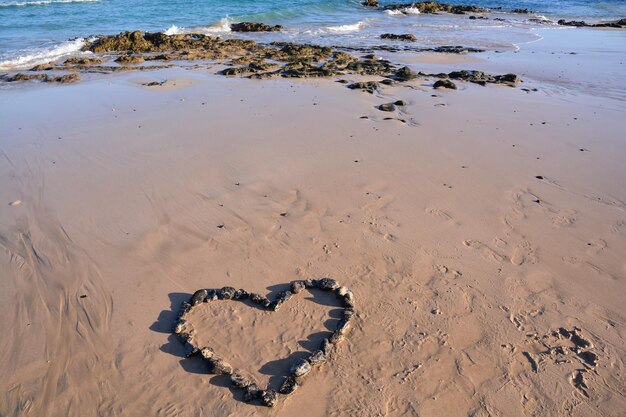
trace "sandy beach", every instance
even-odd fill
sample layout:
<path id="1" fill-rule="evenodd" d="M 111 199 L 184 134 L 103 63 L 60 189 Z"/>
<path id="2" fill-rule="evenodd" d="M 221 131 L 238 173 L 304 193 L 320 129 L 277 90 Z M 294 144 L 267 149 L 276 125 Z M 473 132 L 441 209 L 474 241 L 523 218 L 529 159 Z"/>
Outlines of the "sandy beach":
<path id="1" fill-rule="evenodd" d="M 543 40 L 526 46 L 516 53 L 464 55 L 394 53 L 383 57 L 428 73 L 475 69 L 495 74 L 516 73 L 524 81 L 516 87 L 457 82 L 458 90 L 433 89 L 433 76 L 385 86 L 372 94 L 346 88 L 346 82 L 382 80 L 379 76 L 344 75 L 326 78 L 257 80 L 216 75 L 222 67 L 174 68 L 93 77 L 71 85 L 25 84 L 0 91 L 0 305 L 0 416 L 623 416 L 626 409 L 626 164 L 625 31 L 567 28 L 541 33 Z M 296 392 L 270 408 L 243 402 L 240 391 L 230 387 L 228 377 L 210 374 L 201 357 L 184 358 L 183 345 L 171 331 L 180 307 L 197 289 L 230 286 L 265 295 L 288 289 L 293 280 L 332 277 L 355 292 L 356 316 L 345 341 L 337 345 L 325 365 L 314 368 Z M 199 340 L 260 384 L 277 390 L 295 359 L 306 357 L 335 329 L 338 304 L 330 295 L 315 290 L 295 297 L 274 313 L 234 301 L 206 302 L 189 318 Z M 402 101 L 392 112 L 379 111 L 378 105 Z"/>

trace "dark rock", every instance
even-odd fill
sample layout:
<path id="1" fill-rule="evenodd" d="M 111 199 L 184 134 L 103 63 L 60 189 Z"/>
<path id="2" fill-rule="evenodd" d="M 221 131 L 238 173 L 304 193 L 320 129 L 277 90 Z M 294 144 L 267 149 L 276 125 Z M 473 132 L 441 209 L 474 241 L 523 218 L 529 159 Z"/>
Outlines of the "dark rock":
<path id="1" fill-rule="evenodd" d="M 105 62 L 105 59 L 101 58 L 71 57 L 64 61 L 63 64 L 64 66 L 77 65 L 95 65 L 100 64 Z"/>
<path id="2" fill-rule="evenodd" d="M 220 375 L 230 375 L 233 373 L 233 369 L 231 365 L 227 362 L 220 358 L 214 356 L 206 360 L 209 365 L 209 372 Z"/>
<path id="3" fill-rule="evenodd" d="M 115 62 L 123 64 L 137 64 L 142 63 L 145 61 L 144 57 L 143 57 L 139 55 L 122 55 L 115 60 Z"/>
<path id="4" fill-rule="evenodd" d="M 256 293 L 251 293 L 249 296 L 250 300 L 255 304 L 260 305 L 266 308 L 268 308 L 271 304 L 270 300 L 266 297 Z"/>
<path id="5" fill-rule="evenodd" d="M 227 300 L 232 299 L 235 295 L 237 291 L 235 288 L 231 287 L 223 287 L 217 291 L 217 295 L 219 299 L 223 300 Z"/>
<path id="6" fill-rule="evenodd" d="M 310 279 L 306 279 L 302 282 L 304 282 L 304 284 L 307 289 L 314 288 L 315 286 L 314 280 Z"/>
<path id="7" fill-rule="evenodd" d="M 498 75 L 494 77 L 496 81 L 495 80 L 496 83 L 507 84 L 514 86 L 518 84 L 521 81 L 518 75 L 514 74 L 506 74 L 502 75 Z"/>
<path id="8" fill-rule="evenodd" d="M 308 362 L 312 365 L 318 365 L 326 362 L 326 356 L 323 351 L 319 350 L 317 351 L 316 351 L 309 357 Z"/>
<path id="9" fill-rule="evenodd" d="M 524 9 L 518 8 L 516 9 L 511 10 L 511 13 L 522 14 L 529 14 L 534 12 L 526 8 Z"/>
<path id="10" fill-rule="evenodd" d="M 427 51 L 441 53 L 453 53 L 457 54 L 470 53 L 477 53 L 484 52 L 484 50 L 476 48 L 460 46 L 455 46 L 446 45 L 437 47 L 424 50 Z"/>
<path id="11" fill-rule="evenodd" d="M 402 100 L 398 100 L 393 103 L 393 104 L 397 106 L 405 106 L 405 102 Z"/>
<path id="12" fill-rule="evenodd" d="M 232 32 L 271 32 L 280 31 L 284 28 L 279 25 L 271 26 L 262 23 L 252 22 L 242 22 L 240 23 L 233 23 L 230 27 Z"/>
<path id="13" fill-rule="evenodd" d="M 207 296 L 205 299 L 206 302 L 214 301 L 218 299 L 217 292 L 217 291 L 213 289 L 209 289 L 211 290 L 208 290 Z"/>
<path id="14" fill-rule="evenodd" d="M 299 359 L 291 366 L 290 371 L 291 374 L 296 377 L 301 377 L 307 375 L 311 370 L 311 365 L 307 360 L 303 359 Z"/>
<path id="15" fill-rule="evenodd" d="M 243 398 L 245 402 L 251 402 L 260 398 L 261 398 L 262 392 L 261 388 L 255 383 L 253 383 L 246 387 L 244 394 L 244 398 Z"/>
<path id="16" fill-rule="evenodd" d="M 291 291 L 293 294 L 297 294 L 306 289 L 306 285 L 304 281 L 295 281 L 291 283 Z"/>
<path id="17" fill-rule="evenodd" d="M 396 110 L 396 106 L 392 103 L 386 103 L 378 106 L 378 109 L 382 111 L 388 112 L 392 112 Z"/>
<path id="18" fill-rule="evenodd" d="M 323 278 L 318 280 L 314 281 L 314 282 L 317 287 L 318 288 L 322 290 L 334 290 L 340 287 L 336 280 L 329 278 Z"/>
<path id="19" fill-rule="evenodd" d="M 261 397 L 262 404 L 268 407 L 274 407 L 277 401 L 278 397 L 277 392 L 274 390 L 269 389 L 271 390 L 266 390 L 262 392 Z"/>
<path id="20" fill-rule="evenodd" d="M 396 71 L 394 75 L 394 78 L 399 81 L 408 81 L 417 78 L 417 74 L 414 72 L 408 67 L 404 66 Z"/>
<path id="21" fill-rule="evenodd" d="M 343 318 L 348 321 L 351 321 L 356 315 L 355 311 L 351 309 L 345 309 L 343 313 Z"/>
<path id="22" fill-rule="evenodd" d="M 279 292 L 275 300 L 271 302 L 270 307 L 273 311 L 278 311 L 281 306 L 281 305 L 287 301 L 292 297 L 292 293 L 288 290 L 284 290 Z"/>
<path id="23" fill-rule="evenodd" d="M 179 318 L 183 317 L 190 312 L 193 308 L 193 306 L 188 302 L 183 302 L 179 311 L 179 315 L 178 316 Z"/>
<path id="24" fill-rule="evenodd" d="M 450 80 L 446 79 L 442 80 L 439 80 L 434 83 L 432 87 L 436 89 L 441 88 L 453 89 L 456 90 L 457 88 L 456 84 Z"/>
<path id="25" fill-rule="evenodd" d="M 281 386 L 279 390 L 280 393 L 283 394 L 287 395 L 293 393 L 300 385 L 296 378 L 293 376 L 289 376 L 287 377 L 286 377 Z"/>
<path id="26" fill-rule="evenodd" d="M 246 291 L 242 289 L 240 289 L 236 291 L 233 297 L 234 300 L 244 300 L 248 298 L 249 297 L 249 293 Z"/>
<path id="27" fill-rule="evenodd" d="M 205 301 L 206 298 L 209 292 L 205 289 L 200 289 L 195 292 L 190 299 L 189 303 L 193 306 L 195 306 Z"/>
<path id="28" fill-rule="evenodd" d="M 351 290 L 346 287 L 341 287 L 336 290 L 338 297 L 343 301 L 344 307 L 351 308 L 355 307 L 355 302 L 354 295 Z M 399 106 L 403 106 L 406 104 L 400 100 L 394 103 L 395 105 Z"/>
<path id="29" fill-rule="evenodd" d="M 357 89 L 368 92 L 368 93 L 372 94 L 378 89 L 379 85 L 377 82 L 373 81 L 370 81 L 366 82 L 359 82 L 353 83 L 347 86 L 347 88 L 352 89 Z"/>
<path id="30" fill-rule="evenodd" d="M 252 381 L 250 379 L 243 375 L 239 373 L 233 373 L 230 377 L 231 383 L 234 387 L 241 388 L 245 388 L 251 385 Z"/>
<path id="31" fill-rule="evenodd" d="M 415 35 L 411 34 L 398 34 L 386 33 L 381 35 L 380 36 L 381 39 L 393 40 L 408 41 L 412 42 L 417 41 L 417 39 Z"/>
<path id="32" fill-rule="evenodd" d="M 379 4 L 378 0 L 365 0 L 362 4 L 367 7 L 376 8 L 380 7 L 379 6 Z"/>

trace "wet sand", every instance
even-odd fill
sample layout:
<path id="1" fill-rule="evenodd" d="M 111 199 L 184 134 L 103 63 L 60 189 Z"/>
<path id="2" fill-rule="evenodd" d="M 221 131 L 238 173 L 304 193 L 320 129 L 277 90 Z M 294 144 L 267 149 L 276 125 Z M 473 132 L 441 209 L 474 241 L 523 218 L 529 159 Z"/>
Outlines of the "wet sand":
<path id="1" fill-rule="evenodd" d="M 626 407 L 624 382 L 626 265 L 625 121 L 623 53 L 559 44 L 545 43 L 541 53 L 554 58 L 538 70 L 530 54 L 491 54 L 477 69 L 507 68 L 507 72 L 523 72 L 524 84 L 517 88 L 459 83 L 459 91 L 432 90 L 432 80 L 420 79 L 367 94 L 328 80 L 250 80 L 215 76 L 211 71 L 166 69 L 140 75 L 126 74 L 65 86 L 26 86 L 3 91 L 0 106 L 0 249 L 2 355 L 0 415 L 60 416 L 130 415 L 441 416 L 534 415 L 619 416 Z M 237 287 L 264 294 L 277 291 L 294 279 L 331 276 L 355 291 L 358 317 L 351 332 L 325 366 L 313 370 L 296 393 L 272 409 L 243 403 L 224 377 L 211 376 L 200 359 L 183 359 L 183 345 L 169 333 L 179 307 L 197 288 Z M 333 302 L 306 294 L 272 314 L 229 301 L 205 306 L 192 319 L 202 339 L 263 385 L 276 386 L 293 359 L 311 351 L 333 322 Z M 613 74 L 611 94 L 601 94 L 586 74 Z M 377 105 L 404 100 L 396 112 L 380 112 Z M 560 71 L 568 75 L 566 83 L 550 77 Z M 166 83 L 152 88 L 140 85 L 151 80 Z M 567 54 L 568 66 L 556 61 Z"/>

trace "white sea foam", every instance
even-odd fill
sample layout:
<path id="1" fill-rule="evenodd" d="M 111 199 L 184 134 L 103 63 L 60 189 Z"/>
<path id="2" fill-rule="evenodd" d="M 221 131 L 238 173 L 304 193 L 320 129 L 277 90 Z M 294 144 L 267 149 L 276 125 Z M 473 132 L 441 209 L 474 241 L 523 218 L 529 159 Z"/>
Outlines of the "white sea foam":
<path id="1" fill-rule="evenodd" d="M 67 41 L 49 48 L 33 49 L 20 52 L 20 55 L 1 61 L 0 62 L 0 71 L 27 69 L 33 66 L 57 60 L 64 57 L 77 54 L 86 42 L 85 38 L 78 38 L 73 40 Z M 91 52 L 83 52 L 80 54 L 91 54 Z"/>
<path id="2" fill-rule="evenodd" d="M 214 33 L 222 33 L 231 31 L 230 27 L 233 22 L 233 20 L 227 16 L 221 19 L 217 22 L 207 27 L 198 28 L 198 32 L 211 34 Z"/>
<path id="3" fill-rule="evenodd" d="M 184 33 L 184 28 L 181 28 L 175 25 L 173 25 L 163 32 L 164 34 L 169 36 L 174 35 L 180 34 Z"/>
<path id="4" fill-rule="evenodd" d="M 76 3 L 85 3 L 98 2 L 102 0 L 34 0 L 32 1 L 16 1 L 12 2 L 0 3 L 0 7 L 9 7 L 32 6 L 45 6 L 57 4 Z"/>
<path id="5" fill-rule="evenodd" d="M 409 7 L 407 8 L 391 10 L 385 10 L 385 13 L 389 15 L 415 15 L 420 14 L 420 12 L 418 8 L 414 7 Z"/>
<path id="6" fill-rule="evenodd" d="M 357 22 L 357 23 L 338 26 L 325 27 L 323 30 L 328 32 L 335 33 L 342 33 L 358 31 L 362 29 L 365 25 L 365 23 L 361 21 Z"/>

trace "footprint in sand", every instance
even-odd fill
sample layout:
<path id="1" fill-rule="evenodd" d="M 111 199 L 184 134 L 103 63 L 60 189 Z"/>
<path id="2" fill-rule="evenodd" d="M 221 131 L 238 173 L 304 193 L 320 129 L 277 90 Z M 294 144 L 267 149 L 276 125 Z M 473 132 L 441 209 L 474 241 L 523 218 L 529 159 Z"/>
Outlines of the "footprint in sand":
<path id="1" fill-rule="evenodd" d="M 558 227 L 569 227 L 575 224 L 577 218 L 576 214 L 578 213 L 574 210 L 564 209 L 566 210 L 560 210 L 555 216 L 552 220 L 553 226 Z"/>
<path id="2" fill-rule="evenodd" d="M 451 215 L 444 211 L 436 208 L 431 207 L 426 209 L 425 208 L 425 212 L 430 215 L 441 219 L 450 225 L 459 225 L 459 224 Z"/>
<path id="3" fill-rule="evenodd" d="M 525 263 L 536 263 L 536 259 L 535 255 L 534 250 L 529 242 L 522 242 L 515 248 L 510 260 L 513 265 L 520 266 Z"/>
<path id="4" fill-rule="evenodd" d="M 464 246 L 466 246 L 476 250 L 480 250 L 481 254 L 484 259 L 498 263 L 500 263 L 506 260 L 506 257 L 496 252 L 483 243 L 479 241 L 473 240 L 466 240 L 462 242 Z"/>

